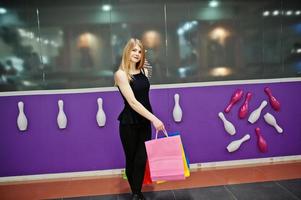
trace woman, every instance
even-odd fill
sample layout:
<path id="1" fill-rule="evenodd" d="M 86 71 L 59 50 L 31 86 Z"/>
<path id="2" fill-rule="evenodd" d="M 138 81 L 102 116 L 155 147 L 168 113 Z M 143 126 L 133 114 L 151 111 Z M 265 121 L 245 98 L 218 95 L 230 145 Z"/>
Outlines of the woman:
<path id="1" fill-rule="evenodd" d="M 121 63 L 119 69 L 116 71 L 114 76 L 116 84 L 124 100 L 124 108 L 118 118 L 120 122 L 119 128 L 121 140 L 125 154 L 126 160 L 126 173 L 132 193 L 132 200 L 141 200 L 145 199 L 141 192 L 147 156 L 144 142 L 151 139 L 151 122 L 157 131 L 165 130 L 164 125 L 156 116 L 152 114 L 152 109 L 149 100 L 149 91 L 150 85 L 147 77 L 148 73 L 144 67 L 145 55 L 145 51 L 141 42 L 137 39 L 133 38 L 129 40 L 124 49 Z"/>

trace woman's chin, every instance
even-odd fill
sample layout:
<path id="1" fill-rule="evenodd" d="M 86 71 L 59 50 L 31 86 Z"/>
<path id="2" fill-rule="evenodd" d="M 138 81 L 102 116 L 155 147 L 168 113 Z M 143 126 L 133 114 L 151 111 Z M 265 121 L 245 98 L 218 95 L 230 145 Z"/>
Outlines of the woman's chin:
<path id="1" fill-rule="evenodd" d="M 141 60 L 136 59 L 132 59 L 131 62 L 136 63 L 137 63 Z"/>

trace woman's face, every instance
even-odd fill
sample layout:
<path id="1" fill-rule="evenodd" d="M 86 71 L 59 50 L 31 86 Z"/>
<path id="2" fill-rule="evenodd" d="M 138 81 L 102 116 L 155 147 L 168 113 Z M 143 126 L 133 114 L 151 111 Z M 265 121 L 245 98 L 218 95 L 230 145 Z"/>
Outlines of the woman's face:
<path id="1" fill-rule="evenodd" d="M 141 59 L 141 48 L 137 45 L 136 44 L 132 50 L 131 49 L 130 56 L 130 61 L 134 63 L 136 63 L 140 61 Z"/>

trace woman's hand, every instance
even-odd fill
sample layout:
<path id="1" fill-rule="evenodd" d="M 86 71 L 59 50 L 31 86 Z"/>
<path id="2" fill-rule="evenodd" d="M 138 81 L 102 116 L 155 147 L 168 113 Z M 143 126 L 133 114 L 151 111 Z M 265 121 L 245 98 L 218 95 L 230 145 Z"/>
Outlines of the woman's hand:
<path id="1" fill-rule="evenodd" d="M 165 128 L 163 122 L 157 118 L 156 118 L 152 121 L 154 128 L 155 126 L 156 131 L 165 131 Z"/>

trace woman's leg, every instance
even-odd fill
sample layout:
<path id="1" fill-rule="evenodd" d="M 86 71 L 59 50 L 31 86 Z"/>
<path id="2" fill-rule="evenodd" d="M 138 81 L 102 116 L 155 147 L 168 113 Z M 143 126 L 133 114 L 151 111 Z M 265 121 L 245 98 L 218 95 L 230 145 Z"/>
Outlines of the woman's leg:
<path id="1" fill-rule="evenodd" d="M 145 124 L 131 125 L 120 125 L 120 135 L 124 150 L 126 158 L 126 173 L 132 192 L 137 194 L 141 193 L 142 183 L 143 183 L 145 167 L 147 158 L 145 146 L 144 142 L 151 139 L 151 126 L 150 122 Z"/>
<path id="2" fill-rule="evenodd" d="M 137 128 L 136 127 L 135 125 L 124 125 L 120 124 L 119 128 L 121 141 L 123 146 L 124 151 L 126 160 L 126 167 L 125 169 L 126 175 L 132 191 L 133 191 L 133 182 L 134 164 L 137 146 L 138 139 L 135 133 Z"/>
<path id="3" fill-rule="evenodd" d="M 140 125 L 137 133 L 138 141 L 137 146 L 134 163 L 134 172 L 132 177 L 133 179 L 133 192 L 139 194 L 141 193 L 142 186 L 145 172 L 145 168 L 146 164 L 147 156 L 145 145 L 145 141 L 150 140 L 151 138 L 151 125 L 152 124 L 148 123 L 146 124 L 142 124 Z"/>

